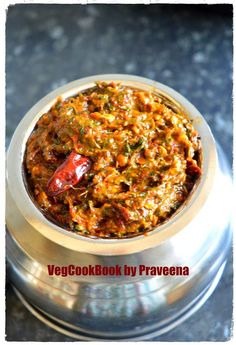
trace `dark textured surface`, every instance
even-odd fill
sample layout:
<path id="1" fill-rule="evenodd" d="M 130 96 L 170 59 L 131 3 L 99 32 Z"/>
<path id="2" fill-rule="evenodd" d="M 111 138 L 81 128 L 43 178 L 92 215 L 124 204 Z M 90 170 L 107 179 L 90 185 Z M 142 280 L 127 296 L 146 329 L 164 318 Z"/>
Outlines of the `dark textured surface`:
<path id="1" fill-rule="evenodd" d="M 42 97 L 59 86 L 76 79 L 90 75 L 105 73 L 122 73 L 135 74 L 156 80 L 176 89 L 192 102 L 206 118 L 217 140 L 222 146 L 231 162 L 232 158 L 232 17 L 230 5 L 219 6 L 181 5 L 85 5 L 16 5 L 8 9 L 7 27 L 7 146 L 17 125 L 26 112 Z M 213 295 L 201 309 L 187 321 L 172 331 L 158 338 L 161 341 L 224 341 L 230 338 L 231 330 L 232 308 L 232 259 L 229 259 L 222 280 Z M 70 339 L 50 329 L 32 316 L 17 299 L 11 288 L 7 285 L 7 311 L 6 326 L 7 340 L 65 341 Z"/>

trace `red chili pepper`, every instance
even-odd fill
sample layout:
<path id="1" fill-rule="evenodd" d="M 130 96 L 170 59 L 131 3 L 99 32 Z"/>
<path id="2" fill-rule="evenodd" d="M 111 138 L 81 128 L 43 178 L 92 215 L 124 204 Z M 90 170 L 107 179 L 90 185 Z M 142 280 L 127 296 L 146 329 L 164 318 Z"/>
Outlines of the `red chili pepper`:
<path id="1" fill-rule="evenodd" d="M 64 162 L 57 168 L 53 175 L 49 180 L 46 187 L 46 191 L 49 196 L 55 196 L 69 189 L 77 184 L 82 178 L 85 173 L 90 169 L 91 165 L 91 161 L 86 157 L 76 153 L 77 152 L 71 152 Z"/>

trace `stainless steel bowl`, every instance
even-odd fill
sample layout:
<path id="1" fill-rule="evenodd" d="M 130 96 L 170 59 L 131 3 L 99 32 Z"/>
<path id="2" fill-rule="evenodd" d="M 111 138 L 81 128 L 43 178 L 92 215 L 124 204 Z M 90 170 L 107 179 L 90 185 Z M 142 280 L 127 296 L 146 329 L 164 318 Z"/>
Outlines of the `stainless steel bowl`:
<path id="1" fill-rule="evenodd" d="M 92 340 L 136 340 L 147 339 L 164 333 L 173 328 L 192 314 L 206 301 L 218 283 L 226 262 L 228 249 L 231 241 L 230 213 L 231 201 L 231 181 L 230 172 L 222 150 L 216 146 L 211 132 L 204 119 L 195 107 L 176 91 L 162 84 L 140 77 L 116 74 L 118 75 L 99 75 L 81 79 L 70 83 L 49 94 L 37 103 L 24 117 L 15 131 L 7 154 L 7 257 L 9 268 L 9 275 L 18 295 L 26 306 L 38 317 L 52 327 L 77 339 Z M 66 98 L 90 87 L 98 80 L 112 81 L 120 81 L 125 85 L 151 91 L 160 94 L 171 106 L 184 109 L 189 115 L 201 137 L 202 145 L 202 177 L 187 201 L 170 220 L 159 226 L 147 235 L 126 239 L 92 239 L 71 233 L 50 222 L 44 216 L 31 200 L 24 185 L 22 165 L 26 142 L 40 116 L 48 110 L 58 96 Z M 148 266 L 189 266 L 190 276 L 136 276 L 132 278 L 123 276 L 74 276 L 68 277 L 48 276 L 47 264 L 65 266 L 72 264 L 82 266 L 100 264 L 104 266 L 123 265 L 139 266 L 141 264 Z"/>

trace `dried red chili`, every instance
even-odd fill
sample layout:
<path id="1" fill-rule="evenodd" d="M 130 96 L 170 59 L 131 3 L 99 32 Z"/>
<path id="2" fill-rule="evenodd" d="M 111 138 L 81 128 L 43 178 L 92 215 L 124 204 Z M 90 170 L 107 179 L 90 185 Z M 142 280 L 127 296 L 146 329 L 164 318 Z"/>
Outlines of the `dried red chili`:
<path id="1" fill-rule="evenodd" d="M 48 182 L 46 188 L 46 193 L 50 196 L 55 196 L 69 189 L 79 183 L 85 173 L 90 169 L 91 165 L 91 161 L 86 157 L 80 155 L 75 152 L 71 152 L 64 162 L 57 168 L 53 175 Z"/>

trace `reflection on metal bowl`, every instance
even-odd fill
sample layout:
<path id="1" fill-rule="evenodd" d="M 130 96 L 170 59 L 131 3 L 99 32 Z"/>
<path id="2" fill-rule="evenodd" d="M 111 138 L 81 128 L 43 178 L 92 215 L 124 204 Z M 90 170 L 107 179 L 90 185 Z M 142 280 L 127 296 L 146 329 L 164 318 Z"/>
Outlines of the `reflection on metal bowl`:
<path id="1" fill-rule="evenodd" d="M 22 302 L 40 319 L 57 330 L 78 339 L 87 340 L 141 340 L 165 333 L 187 318 L 199 308 L 211 294 L 219 280 L 226 262 L 228 249 L 231 241 L 230 213 L 231 203 L 231 182 L 230 171 L 222 151 L 215 143 L 210 130 L 204 119 L 194 106 L 177 92 L 162 84 L 144 78 L 126 75 L 99 75 L 78 80 L 68 84 L 49 94 L 35 105 L 25 116 L 16 130 L 9 147 L 7 161 L 7 256 L 10 278 Z M 49 109 L 59 95 L 66 98 L 92 86 L 97 80 L 112 81 L 121 81 L 123 84 L 161 94 L 174 107 L 182 108 L 188 113 L 201 137 L 202 145 L 202 177 L 187 200 L 174 216 L 145 236 L 141 235 L 133 238 L 108 240 L 86 238 L 67 231 L 46 219 L 30 198 L 25 187 L 22 168 L 26 141 L 39 117 Z M 148 266 L 189 266 L 189 276 L 175 276 L 167 275 L 127 277 L 123 275 L 119 276 L 75 276 L 65 277 L 48 275 L 47 264 L 60 266 L 75 265 L 83 266 L 100 264 L 104 266 L 123 265 L 139 266 L 141 264 Z"/>

